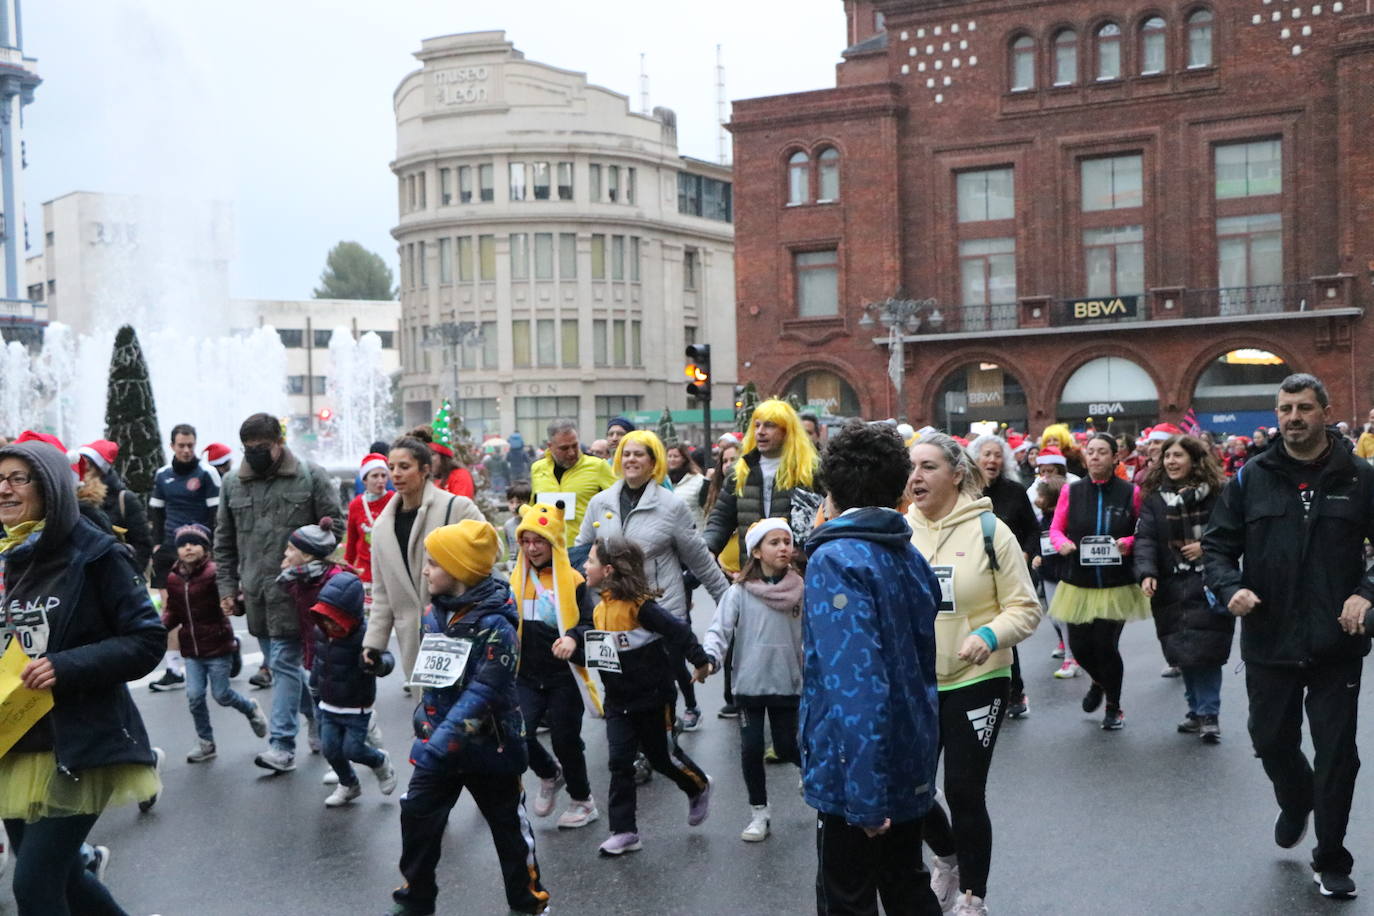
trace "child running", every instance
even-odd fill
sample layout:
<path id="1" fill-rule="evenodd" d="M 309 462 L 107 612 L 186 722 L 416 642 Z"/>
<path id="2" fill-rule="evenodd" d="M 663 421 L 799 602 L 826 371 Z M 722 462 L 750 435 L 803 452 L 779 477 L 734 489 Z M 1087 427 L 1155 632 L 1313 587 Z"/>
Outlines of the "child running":
<path id="1" fill-rule="evenodd" d="M 609 796 L 610 837 L 600 846 L 600 854 L 613 857 L 642 848 L 636 822 L 635 753 L 641 748 L 652 767 L 672 780 L 689 798 L 688 825 L 698 826 L 708 818 L 712 781 L 670 737 L 676 693 L 673 660 L 685 656 L 701 679 L 709 673 L 710 660 L 687 625 L 655 602 L 644 572 L 644 554 L 638 546 L 618 535 L 595 540 L 585 565 L 587 587 L 600 589 L 602 599 L 594 611 L 594 631 L 582 626 L 553 644 L 554 655 L 583 665 L 587 641 L 592 635 L 615 667 L 606 667 L 600 658 L 592 657 L 602 674 L 611 778 Z"/>
<path id="2" fill-rule="evenodd" d="M 767 517 L 752 524 L 746 534 L 747 561 L 738 582 L 724 594 L 706 636 L 705 647 L 713 671 L 718 670 L 733 639 L 732 675 L 735 705 L 740 709 L 741 761 L 751 809 L 750 820 L 740 839 L 756 843 L 768 838 L 770 822 L 764 762 L 765 748 L 764 719 L 768 718 L 774 751 L 779 761 L 801 765 L 797 740 L 803 652 L 801 613 L 805 583 L 792 565 L 794 547 L 787 519 Z"/>
<path id="3" fill-rule="evenodd" d="M 186 662 L 186 696 L 198 739 L 197 744 L 187 754 L 187 763 L 204 762 L 216 758 L 217 752 L 205 694 L 208 679 L 211 694 L 218 705 L 234 708 L 246 717 L 254 733 L 260 738 L 267 735 L 267 720 L 258 702 L 244 697 L 230 686 L 230 670 L 234 648 L 232 625 L 221 609 L 215 578 L 217 566 L 209 558 L 211 535 L 207 528 L 196 523 L 177 528 L 174 537 L 177 558 L 167 576 L 167 600 L 162 613 L 163 623 L 168 629 L 181 626 L 181 653 Z"/>
<path id="4" fill-rule="evenodd" d="M 600 689 L 594 676 L 584 668 L 556 659 L 551 650 L 555 641 L 579 625 L 591 626 L 593 605 L 582 575 L 572 568 L 565 543 L 564 502 L 518 507 L 521 519 L 517 529 L 519 552 L 510 584 L 520 608 L 519 634 L 521 662 L 517 682 L 522 713 L 528 725 L 526 742 L 532 771 L 540 778 L 540 789 L 531 809 L 537 817 L 546 817 L 553 812 L 559 790 L 566 786 L 571 802 L 557 821 L 558 828 L 580 828 L 600 818 L 591 794 L 581 732 L 584 707 L 598 719 L 602 716 Z M 547 714 L 553 757 L 539 742 L 534 730 Z"/>
<path id="5" fill-rule="evenodd" d="M 376 677 L 388 675 L 395 665 L 390 652 L 361 648 L 366 626 L 363 621 L 364 587 L 359 577 L 345 571 L 331 578 L 321 589 L 310 613 L 314 620 L 314 662 L 309 679 L 310 693 L 318 699 L 318 717 L 322 752 L 337 777 L 337 786 L 325 802 L 326 807 L 343 807 L 361 795 L 361 787 L 351 763 L 359 763 L 373 770 L 383 796 L 393 793 L 398 778 L 387 751 L 368 746 L 367 739 L 371 710 L 376 698 Z"/>
<path id="6" fill-rule="evenodd" d="M 518 619 L 508 584 L 490 575 L 500 553 L 497 532 L 487 521 L 466 520 L 436 529 L 425 538 L 426 553 L 423 571 L 432 600 L 421 621 L 422 637 L 411 683 L 425 689 L 415 716 L 417 737 L 411 748 L 412 777 L 401 801 L 402 848 L 399 867 L 407 882 L 393 893 L 393 916 L 436 913 L 436 873 L 449 814 L 465 788 L 471 795 L 491 832 L 501 868 L 508 905 L 513 913 L 543 914 L 550 898 L 541 883 L 532 826 L 525 813 L 521 776 L 527 765 L 525 731 L 516 689 L 516 673 L 519 662 Z M 454 904 L 444 912 L 462 911 L 462 904 Z"/>

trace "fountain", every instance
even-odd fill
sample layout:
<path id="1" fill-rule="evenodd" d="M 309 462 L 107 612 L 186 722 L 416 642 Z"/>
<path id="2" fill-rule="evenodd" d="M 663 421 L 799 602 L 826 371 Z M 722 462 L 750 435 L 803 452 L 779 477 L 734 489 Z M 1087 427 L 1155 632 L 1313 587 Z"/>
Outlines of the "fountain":
<path id="1" fill-rule="evenodd" d="M 382 341 L 376 333 L 368 332 L 355 340 L 347 327 L 338 327 L 333 330 L 329 346 L 332 370 L 329 376 L 328 391 L 335 406 L 334 416 L 322 431 L 322 454 L 318 456 L 328 464 L 352 464 L 367 452 L 370 444 L 380 438 L 390 438 L 396 428 L 391 417 L 391 380 L 382 367 Z"/>

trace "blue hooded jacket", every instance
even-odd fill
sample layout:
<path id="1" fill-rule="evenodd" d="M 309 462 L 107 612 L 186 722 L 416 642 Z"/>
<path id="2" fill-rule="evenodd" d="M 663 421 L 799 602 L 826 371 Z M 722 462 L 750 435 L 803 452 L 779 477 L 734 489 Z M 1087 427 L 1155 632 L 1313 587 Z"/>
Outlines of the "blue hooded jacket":
<path id="1" fill-rule="evenodd" d="M 894 825 L 924 816 L 932 802 L 939 736 L 934 624 L 940 587 L 934 573 L 910 542 L 911 530 L 903 516 L 891 509 L 865 508 L 850 512 L 815 529 L 805 545 L 810 558 L 805 575 L 804 682 L 800 711 L 802 768 L 806 803 L 823 813 L 841 816 L 852 825 L 875 828 L 890 818 Z"/>
<path id="2" fill-rule="evenodd" d="M 519 660 L 518 618 L 508 583 L 488 576 L 459 596 L 435 595 L 422 618 L 422 634 L 440 633 L 449 637 L 472 640 L 473 646 L 464 670 L 455 684 L 442 688 L 426 687 L 413 715 L 416 738 L 412 745 L 410 760 L 417 767 L 453 772 L 522 773 L 527 765 L 525 730 L 515 681 Z"/>

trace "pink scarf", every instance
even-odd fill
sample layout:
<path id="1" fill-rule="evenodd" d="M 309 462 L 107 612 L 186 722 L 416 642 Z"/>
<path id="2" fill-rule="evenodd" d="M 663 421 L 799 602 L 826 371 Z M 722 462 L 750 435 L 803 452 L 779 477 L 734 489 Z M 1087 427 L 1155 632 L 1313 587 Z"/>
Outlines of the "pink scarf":
<path id="1" fill-rule="evenodd" d="M 803 597 L 804 585 L 802 577 L 793 569 L 789 569 L 781 581 L 774 583 L 767 582 L 762 579 L 750 579 L 743 583 L 745 589 L 752 595 L 762 601 L 772 610 L 783 612 L 791 612 L 799 605 Z"/>

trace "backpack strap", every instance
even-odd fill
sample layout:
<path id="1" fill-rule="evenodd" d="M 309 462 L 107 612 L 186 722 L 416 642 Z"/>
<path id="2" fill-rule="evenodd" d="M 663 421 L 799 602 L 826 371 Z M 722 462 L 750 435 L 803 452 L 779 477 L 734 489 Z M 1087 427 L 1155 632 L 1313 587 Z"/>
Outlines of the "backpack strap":
<path id="1" fill-rule="evenodd" d="M 127 494 L 127 489 L 120 489 L 117 501 L 119 507 L 121 520 L 127 520 L 126 498 Z"/>
<path id="2" fill-rule="evenodd" d="M 989 561 L 991 570 L 995 572 L 999 570 L 999 564 L 995 552 L 994 537 L 997 519 L 995 514 L 991 511 L 983 511 L 980 516 L 980 520 L 984 549 Z"/>
<path id="3" fill-rule="evenodd" d="M 451 514 L 453 505 L 457 497 L 455 493 L 450 499 L 446 509 L 444 524 L 446 527 L 450 522 Z"/>

